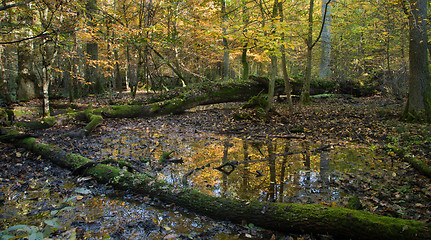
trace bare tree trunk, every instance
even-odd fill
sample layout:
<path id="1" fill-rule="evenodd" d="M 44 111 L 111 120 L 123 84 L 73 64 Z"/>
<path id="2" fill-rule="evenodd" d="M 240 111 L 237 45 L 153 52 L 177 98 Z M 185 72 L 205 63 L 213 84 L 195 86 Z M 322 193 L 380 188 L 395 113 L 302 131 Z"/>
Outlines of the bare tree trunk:
<path id="1" fill-rule="evenodd" d="M 285 95 L 286 93 L 287 102 L 289 110 L 293 110 L 293 104 L 291 95 L 292 89 L 287 71 L 286 51 L 284 43 L 285 41 L 285 36 L 283 31 L 281 34 L 281 61 L 282 61 L 281 65 L 285 87 Z M 278 8 L 281 22 L 284 22 L 283 4 L 283 0 L 282 2 L 279 2 Z"/>
<path id="2" fill-rule="evenodd" d="M 330 66 L 331 44 L 331 33 L 330 31 L 332 18 L 331 15 L 331 5 L 327 4 L 328 0 L 322 0 L 321 10 L 322 16 L 322 24 L 323 24 L 322 28 L 321 39 L 321 54 L 319 70 L 319 78 L 326 79 L 330 77 Z M 325 13 L 326 10 L 326 15 Z"/>
<path id="3" fill-rule="evenodd" d="M 42 59 L 42 70 L 41 79 L 43 103 L 42 106 L 42 117 L 50 117 L 49 98 L 49 88 L 51 81 L 51 74 L 50 72 L 57 53 L 57 48 L 56 39 L 47 38 L 43 40 L 40 46 L 40 52 Z M 54 43 L 54 45 L 51 44 Z"/>
<path id="4" fill-rule="evenodd" d="M 229 48 L 226 36 L 227 36 L 227 27 L 223 26 L 222 28 L 223 38 L 223 45 L 224 49 L 223 54 L 223 79 L 228 79 L 229 77 L 230 66 L 229 61 Z M 227 24 L 227 19 L 226 2 L 225 0 L 221 0 L 221 7 L 222 21 L 222 25 L 225 24 Z"/>
<path id="5" fill-rule="evenodd" d="M 115 67 L 114 73 L 115 83 L 115 88 L 121 95 L 123 88 L 123 83 L 122 79 L 123 79 L 121 75 L 119 63 L 119 58 L 118 49 L 114 49 L 114 53 Z"/>
<path id="6" fill-rule="evenodd" d="M 247 80 L 249 76 L 249 64 L 247 60 L 247 49 L 248 45 L 246 41 L 243 45 L 241 60 L 243 68 L 242 77 L 243 80 Z M 248 12 L 246 6 L 246 1 L 244 0 L 242 0 L 242 7 L 243 31 L 244 35 L 247 31 L 247 27 L 249 19 L 248 14 Z"/>
<path id="7" fill-rule="evenodd" d="M 73 92 L 73 97 L 71 93 L 71 95 L 70 101 L 73 101 L 74 98 L 79 98 L 81 95 L 82 91 L 80 91 L 80 89 L 81 83 L 80 85 L 78 76 L 80 75 L 79 67 L 78 66 L 79 59 L 78 54 L 79 56 L 78 48 L 78 44 L 77 40 L 76 33 L 73 33 L 74 45 L 73 55 L 74 57 L 72 59 L 72 78 Z"/>
<path id="8" fill-rule="evenodd" d="M 4 95 L 6 104 L 9 105 L 13 102 L 9 93 L 8 84 L 8 80 L 6 77 L 5 71 L 5 67 L 4 62 L 5 62 L 7 58 L 5 55 L 4 47 L 2 46 L 0 46 L 0 81 L 2 86 L 2 90 Z"/>
<path id="9" fill-rule="evenodd" d="M 33 63 L 33 42 L 22 42 L 18 47 L 18 73 L 17 82 L 18 86 L 17 93 L 17 100 L 22 100 L 27 101 L 33 99 L 37 97 L 37 80 L 36 76 L 34 72 Z"/>
<path id="10" fill-rule="evenodd" d="M 309 10 L 308 15 L 308 33 L 306 43 L 307 47 L 306 58 L 306 74 L 304 83 L 302 88 L 301 97 L 301 103 L 306 104 L 310 103 L 310 86 L 311 80 L 312 60 L 312 56 L 313 42 L 312 38 L 313 30 L 313 18 L 314 4 L 314 0 L 310 0 Z"/>
<path id="11" fill-rule="evenodd" d="M 94 93 L 101 93 L 104 91 L 100 76 L 99 75 L 98 68 L 95 62 L 99 59 L 99 53 L 98 44 L 95 40 L 91 39 L 86 44 L 86 51 L 88 58 L 87 57 L 86 70 L 85 79 L 87 83 L 91 83 L 92 89 Z M 86 8 L 87 12 L 88 12 L 90 21 L 88 23 L 89 26 L 93 26 L 96 24 L 93 23 L 95 11 L 97 10 L 97 0 L 88 0 Z"/>
<path id="12" fill-rule="evenodd" d="M 277 75 L 277 57 L 274 52 L 270 55 L 271 61 L 271 71 L 269 84 L 268 95 L 268 104 L 265 110 L 266 110 L 267 114 L 271 108 L 273 104 L 274 99 L 275 83 L 275 79 Z M 275 0 L 274 2 L 272 16 L 272 24 L 274 24 L 274 22 L 278 15 L 278 0 Z M 276 34 L 275 30 L 270 34 Z"/>
<path id="13" fill-rule="evenodd" d="M 423 116 L 428 122 L 431 122 L 431 89 L 429 77 L 428 63 L 427 46 L 428 41 L 427 32 L 427 0 L 413 0 L 409 2 L 410 6 L 406 6 L 409 19 L 409 65 L 410 69 L 409 90 L 409 94 L 404 113 L 402 118 L 409 120 L 417 120 Z"/>

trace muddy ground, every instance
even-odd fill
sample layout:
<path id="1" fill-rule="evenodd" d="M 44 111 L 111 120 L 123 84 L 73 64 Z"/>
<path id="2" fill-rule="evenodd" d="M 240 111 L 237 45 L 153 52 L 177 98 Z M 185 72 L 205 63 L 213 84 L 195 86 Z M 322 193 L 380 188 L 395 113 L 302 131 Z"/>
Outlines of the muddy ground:
<path id="1" fill-rule="evenodd" d="M 133 126 L 144 123 L 147 128 L 162 128 L 171 127 L 179 134 L 208 132 L 243 138 L 280 137 L 293 135 L 324 144 L 339 142 L 364 145 L 384 156 L 381 160 L 393 163 L 391 171 L 372 175 L 366 172 L 356 175 L 342 176 L 346 180 L 333 183 L 360 198 L 364 210 L 384 215 L 429 222 L 431 213 L 431 181 L 419 174 L 407 164 L 401 161 L 388 147 L 393 146 L 404 148 L 411 154 L 428 163 L 431 147 L 431 128 L 430 125 L 399 122 L 398 118 L 403 109 L 403 101 L 378 97 L 360 98 L 315 99 L 313 104 L 287 112 L 285 104 L 276 104 L 276 113 L 268 120 L 255 119 L 239 121 L 233 119 L 232 115 L 241 104 L 233 103 L 199 107 L 183 114 L 144 119 L 106 119 L 85 141 L 89 145 L 75 144 L 79 140 L 64 136 L 71 132 L 77 131 L 83 127 L 83 122 L 74 121 L 62 126 L 57 126 L 44 130 L 31 132 L 47 142 L 61 146 L 71 151 L 95 159 L 99 157 L 93 153 L 97 150 L 97 142 L 91 140 L 119 126 Z M 8 201 L 24 201 L 25 195 L 16 192 L 26 192 L 37 188 L 32 182 L 51 182 L 46 187 L 52 192 L 59 192 L 63 194 L 60 198 L 75 196 L 73 189 L 91 186 L 98 186 L 92 195 L 81 194 L 85 200 L 99 194 L 116 196 L 124 194 L 116 192 L 107 186 L 99 186 L 91 180 L 79 181 L 78 177 L 65 170 L 60 169 L 22 149 L 16 149 L 3 143 L 0 147 L 0 165 L 2 169 L 0 179 L 2 189 L 12 189 L 1 193 L 5 200 L 2 207 L 7 206 Z M 222 232 L 228 232 L 227 238 L 235 237 L 250 238 L 286 239 L 299 237 L 310 238 L 318 238 L 322 236 L 291 236 L 254 229 L 249 226 L 234 226 L 224 223 L 216 232 L 193 230 L 188 235 L 158 226 L 152 226 L 164 234 L 158 235 L 159 239 L 170 237 L 179 237 L 185 239 L 195 236 L 195 238 L 210 239 L 203 234 L 218 234 Z M 75 220 L 75 225 L 71 225 L 80 238 L 84 238 L 88 227 L 84 224 L 92 221 Z M 44 208 L 58 209 L 60 203 L 52 203 L 44 205 L 35 200 L 32 211 L 44 212 Z M 85 109 L 85 102 L 93 102 L 93 107 L 105 104 L 102 100 L 88 99 L 74 105 Z M 57 100 L 52 106 L 64 106 L 60 109 L 53 109 L 54 114 L 62 112 L 66 103 Z M 74 187 L 66 191 L 60 186 L 67 181 L 73 182 Z M 0 229 L 10 225 L 2 219 Z M 142 204 L 155 204 L 153 200 L 144 200 Z M 346 201 L 328 204 L 344 205 Z M 110 237 L 121 236 L 128 239 L 120 233 Z M 69 233 L 65 230 L 56 235 Z M 38 103 L 26 103 L 32 106 Z M 220 224 L 212 222 L 208 225 Z M 39 200 L 42 196 L 33 198 Z M 123 232 L 131 231 L 126 228 Z M 7 193 L 14 193 L 13 197 Z"/>

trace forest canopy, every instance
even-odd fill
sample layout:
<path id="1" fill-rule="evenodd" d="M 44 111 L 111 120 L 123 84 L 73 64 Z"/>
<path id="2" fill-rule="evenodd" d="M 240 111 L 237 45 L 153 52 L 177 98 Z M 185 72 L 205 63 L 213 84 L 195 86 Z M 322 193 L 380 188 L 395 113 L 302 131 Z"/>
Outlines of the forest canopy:
<path id="1" fill-rule="evenodd" d="M 327 1 L 241 0 L 227 1 L 187 0 L 183 1 L 159 0 L 88 0 L 84 1 L 50 0 L 28 0 L 24 1 L 3 1 L 0 11 L 2 25 L 0 45 L 1 60 L 2 95 L 7 102 L 13 100 L 26 100 L 44 96 L 44 105 L 49 106 L 48 95 L 61 95 L 73 99 L 94 94 L 130 91 L 134 98 L 138 90 L 167 90 L 195 83 L 225 79 L 248 79 L 249 75 L 270 78 L 270 89 L 274 81 L 284 81 L 289 100 L 293 89 L 293 94 L 301 94 L 301 102 L 308 103 L 310 94 L 332 92 L 351 94 L 355 96 L 368 96 L 376 94 L 391 94 L 399 98 L 407 96 L 409 60 L 409 31 L 412 27 L 408 19 L 418 16 L 414 11 L 417 5 L 427 9 L 426 1 L 407 1 L 351 0 Z M 412 23 L 423 23 L 427 28 L 426 21 L 412 21 Z M 426 38 L 423 46 L 427 49 Z"/>

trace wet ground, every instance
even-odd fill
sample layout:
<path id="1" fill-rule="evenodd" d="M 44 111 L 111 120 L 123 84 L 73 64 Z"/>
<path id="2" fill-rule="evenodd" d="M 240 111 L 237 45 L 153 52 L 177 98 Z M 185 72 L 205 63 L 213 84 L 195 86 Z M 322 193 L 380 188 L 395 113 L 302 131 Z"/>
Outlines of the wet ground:
<path id="1" fill-rule="evenodd" d="M 418 174 L 407 164 L 398 160 L 387 148 L 388 144 L 409 145 L 409 150 L 425 161 L 429 158 L 430 137 L 425 134 L 429 130 L 427 125 L 401 123 L 396 119 L 403 107 L 401 102 L 380 98 L 362 99 L 336 99 L 322 100 L 290 115 L 282 105 L 278 106 L 278 115 L 267 121 L 234 121 L 231 116 L 239 104 L 225 104 L 201 107 L 180 115 L 174 115 L 143 119 L 108 119 L 88 137 L 83 139 L 67 136 L 83 127 L 82 123 L 76 122 L 42 131 L 35 132 L 45 141 L 94 160 L 106 159 L 127 160 L 137 168 L 174 184 L 186 184 L 209 194 L 245 199 L 307 203 L 322 203 L 331 206 L 345 206 L 350 196 L 358 196 L 364 210 L 379 214 L 423 221 L 428 221 L 431 213 L 431 187 L 430 180 Z M 2 228 L 18 224 L 35 225 L 40 227 L 43 220 L 60 217 L 61 226 L 56 234 L 76 234 L 81 238 L 88 237 L 122 239 L 146 238 L 155 239 L 181 238 L 186 239 L 213 239 L 252 238 L 285 239 L 310 236 L 288 236 L 261 230 L 252 225 L 242 226 L 219 222 L 189 213 L 174 206 L 167 206 L 145 197 L 115 191 L 106 186 L 101 186 L 90 179 L 81 179 L 21 150 L 2 145 L 2 167 L 7 169 L 1 175 L 2 192 L 5 198 L 0 215 L 4 217 Z M 168 159 L 161 157 L 170 152 Z"/>
<path id="2" fill-rule="evenodd" d="M 127 192 L 114 190 L 108 186 L 99 184 L 90 178 L 74 176 L 67 170 L 62 169 L 22 149 L 17 149 L 1 143 L 0 180 L 1 205 L 0 214 L 0 229 L 4 230 L 14 226 L 20 227 L 18 232 L 11 231 L 9 235 L 28 237 L 32 236 L 38 239 L 49 237 L 53 239 L 216 239 L 290 239 L 288 235 L 264 230 L 253 226 L 244 226 L 213 220 L 204 216 L 200 216 L 172 205 L 167 206 L 157 200 Z M 297 238 L 292 234 L 292 240 Z M 311 237 L 304 235 L 307 239 Z"/>

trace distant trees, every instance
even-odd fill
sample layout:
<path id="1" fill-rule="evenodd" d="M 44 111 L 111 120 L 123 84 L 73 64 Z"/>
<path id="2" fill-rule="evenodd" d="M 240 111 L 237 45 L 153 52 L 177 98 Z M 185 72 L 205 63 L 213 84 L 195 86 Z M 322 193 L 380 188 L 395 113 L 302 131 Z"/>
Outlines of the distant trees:
<path id="1" fill-rule="evenodd" d="M 194 82 L 219 79 L 227 76 L 234 79 L 246 78 L 250 75 L 265 76 L 274 81 L 285 81 L 285 93 L 289 96 L 291 92 L 290 84 L 302 85 L 302 100 L 307 103 L 314 87 L 323 86 L 356 95 L 381 93 L 402 96 L 407 74 L 405 70 L 415 61 L 407 62 L 409 49 L 407 32 L 408 20 L 403 12 L 403 5 L 409 13 L 411 30 L 424 28 L 415 18 L 416 11 L 412 6 L 421 1 L 380 1 L 372 0 L 350 1 L 342 0 L 328 4 L 328 0 L 320 0 L 321 8 L 315 8 L 316 1 L 243 0 L 221 1 L 187 0 L 182 2 L 153 0 L 117 0 L 110 2 L 103 0 L 81 0 L 77 1 L 61 0 L 29 0 L 13 1 L 5 0 L 0 6 L 2 61 L 2 93 L 11 99 L 22 100 L 42 96 L 47 86 L 51 86 L 48 91 L 62 91 L 72 101 L 84 93 L 122 92 L 127 87 L 134 97 L 139 89 L 152 90 L 164 90 Z M 49 70 L 49 84 L 43 87 L 43 67 Z M 321 54 L 311 55 L 315 46 L 321 47 Z M 409 105 L 418 103 L 412 96 Z M 409 107 L 407 112 L 418 111 L 414 107 Z M 416 79 L 415 71 L 412 67 L 412 79 Z M 412 86 L 410 95 L 417 95 Z M 369 89 L 365 93 L 360 89 Z M 414 46 L 409 51 L 416 51 Z"/>

